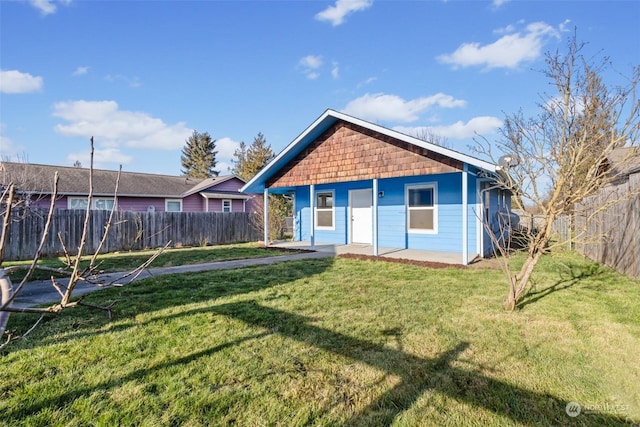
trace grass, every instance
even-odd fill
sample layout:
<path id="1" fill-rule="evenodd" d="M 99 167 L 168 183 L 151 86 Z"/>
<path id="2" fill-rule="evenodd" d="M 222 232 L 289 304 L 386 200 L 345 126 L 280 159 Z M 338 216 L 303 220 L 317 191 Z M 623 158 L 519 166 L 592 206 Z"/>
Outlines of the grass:
<path id="1" fill-rule="evenodd" d="M 283 253 L 265 248 L 261 243 L 246 243 L 188 248 L 167 248 L 152 264 L 150 268 L 165 267 L 221 261 L 262 257 L 279 255 Z M 130 271 L 141 265 L 154 254 L 155 250 L 120 252 L 99 255 L 99 269 L 108 272 Z M 38 265 L 54 268 L 65 268 L 65 259 L 61 257 L 48 257 L 41 260 Z M 4 268 L 17 265 L 30 265 L 31 261 L 9 261 L 2 264 Z M 18 282 L 24 277 L 25 271 L 16 271 L 10 275 L 13 282 Z M 51 272 L 36 272 L 32 279 L 49 279 Z M 88 266 L 91 256 L 84 256 L 81 266 Z"/>
<path id="2" fill-rule="evenodd" d="M 223 271 L 156 277 L 122 288 L 109 289 L 91 294 L 86 300 L 101 305 L 117 300 L 114 321 L 106 321 L 104 314 L 80 308 L 49 319 L 26 340 L 14 343 L 1 355 L 0 398 L 0 425 L 137 425 L 141 426 L 206 425 L 399 425 L 622 425 L 640 422 L 640 284 L 591 263 L 572 253 L 542 259 L 534 290 L 517 313 L 504 313 L 500 305 L 507 289 L 499 270 L 428 269 L 414 266 L 339 258 L 301 261 Z M 25 330 L 32 317 L 14 314 L 8 328 Z M 570 418 L 565 411 L 568 402 L 579 402 L 583 412 Z"/>

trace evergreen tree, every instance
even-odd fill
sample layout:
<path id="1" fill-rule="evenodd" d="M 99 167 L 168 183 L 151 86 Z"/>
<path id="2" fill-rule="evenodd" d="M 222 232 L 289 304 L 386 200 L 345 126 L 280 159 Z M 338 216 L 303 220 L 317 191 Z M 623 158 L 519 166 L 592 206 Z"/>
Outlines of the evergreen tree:
<path id="1" fill-rule="evenodd" d="M 244 142 L 240 142 L 240 146 L 234 153 L 235 158 L 232 173 L 246 181 L 250 181 L 268 162 L 272 160 L 275 156 L 270 146 L 263 135 L 260 131 L 252 143 L 248 148 Z"/>
<path id="2" fill-rule="evenodd" d="M 182 151 L 181 161 L 183 169 L 180 171 L 188 177 L 201 178 L 208 178 L 218 176 L 219 172 L 214 169 L 216 165 L 216 157 L 217 151 L 215 151 L 216 143 L 207 132 L 199 133 L 195 129 L 192 135 L 186 140 L 186 144 Z"/>
<path id="3" fill-rule="evenodd" d="M 246 181 L 250 180 L 276 156 L 260 131 L 252 143 L 248 148 L 244 142 L 240 142 L 240 146 L 234 153 L 235 158 L 232 173 Z M 272 193 L 269 197 L 269 235 L 275 238 L 282 238 L 286 224 L 286 217 L 292 215 L 292 200 L 282 195 Z M 255 207 L 255 224 L 259 227 L 263 227 L 263 206 L 262 202 L 258 202 Z"/>

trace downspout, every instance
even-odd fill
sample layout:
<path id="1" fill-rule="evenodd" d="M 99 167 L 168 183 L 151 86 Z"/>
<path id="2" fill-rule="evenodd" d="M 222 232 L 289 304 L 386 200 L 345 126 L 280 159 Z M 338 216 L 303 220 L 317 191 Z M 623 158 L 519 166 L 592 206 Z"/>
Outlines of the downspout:
<path id="1" fill-rule="evenodd" d="M 462 257 L 462 265 L 468 265 L 468 197 L 468 165 L 465 163 L 463 167 L 462 176 L 462 210 L 463 208 L 462 217 L 462 250 L 463 248 Z"/>
<path id="2" fill-rule="evenodd" d="M 373 224 L 373 256 L 379 256 L 378 233 L 378 179 L 374 177 L 373 182 L 372 190 L 373 206 L 373 216 L 372 220 Z"/>
<path id="3" fill-rule="evenodd" d="M 314 214 L 315 206 L 315 199 L 314 195 L 315 191 L 315 184 L 310 184 L 310 223 L 310 249 L 315 251 L 315 233 L 314 235 L 315 227 L 315 212 Z"/>
<path id="4" fill-rule="evenodd" d="M 268 189 L 265 185 L 264 194 L 263 206 L 263 210 L 264 216 L 263 214 L 264 225 L 263 223 L 264 231 L 264 245 L 265 247 L 269 245 L 269 230 L 268 223 L 269 225 L 268 210 L 269 204 L 268 193 Z"/>

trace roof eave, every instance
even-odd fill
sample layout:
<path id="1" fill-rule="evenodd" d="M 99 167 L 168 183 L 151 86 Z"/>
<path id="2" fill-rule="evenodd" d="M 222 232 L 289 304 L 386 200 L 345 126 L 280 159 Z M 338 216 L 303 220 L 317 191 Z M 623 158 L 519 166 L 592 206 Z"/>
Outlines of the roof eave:
<path id="1" fill-rule="evenodd" d="M 408 143 L 454 159 L 481 169 L 491 172 L 497 172 L 497 166 L 489 162 L 431 143 L 416 138 L 402 133 L 331 109 L 327 109 L 323 114 L 310 125 L 268 164 L 246 184 L 238 191 L 245 192 L 260 192 L 264 191 L 266 181 L 280 168 L 273 170 L 276 166 L 310 134 L 317 128 L 322 125 L 321 131 L 323 131 L 338 120 L 342 120 Z M 306 145 L 313 141 L 308 141 Z"/>

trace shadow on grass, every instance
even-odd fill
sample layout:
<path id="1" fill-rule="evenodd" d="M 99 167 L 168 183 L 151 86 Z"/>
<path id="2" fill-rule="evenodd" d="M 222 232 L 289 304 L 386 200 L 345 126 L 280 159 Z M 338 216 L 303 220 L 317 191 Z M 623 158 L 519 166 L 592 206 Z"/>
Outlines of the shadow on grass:
<path id="1" fill-rule="evenodd" d="M 522 309 L 528 305 L 534 303 L 547 296 L 556 292 L 562 291 L 573 287 L 584 279 L 600 276 L 603 272 L 602 266 L 595 264 L 587 264 L 589 265 L 570 263 L 564 263 L 565 270 L 559 271 L 560 279 L 554 284 L 539 290 L 532 288 L 521 300 L 517 305 L 517 309 Z"/>
<path id="2" fill-rule="evenodd" d="M 314 319 L 261 305 L 252 300 L 190 310 L 176 315 L 189 315 L 195 312 L 210 312 L 244 322 L 249 326 L 261 328 L 265 331 L 245 336 L 176 358 L 132 371 L 122 376 L 116 376 L 105 379 L 93 385 L 60 391 L 56 396 L 34 399 L 18 407 L 13 407 L 0 414 L 0 420 L 10 421 L 32 416 L 49 409 L 62 407 L 79 398 L 120 387 L 131 381 L 139 381 L 169 368 L 192 363 L 228 348 L 275 334 L 363 363 L 400 378 L 393 387 L 377 396 L 372 402 L 344 421 L 343 425 L 391 425 L 399 415 L 411 408 L 426 391 L 433 391 L 446 397 L 492 413 L 521 425 L 631 425 L 630 421 L 616 415 L 592 412 L 580 415 L 580 419 L 569 418 L 565 412 L 568 402 L 555 396 L 525 389 L 516 385 L 489 377 L 478 371 L 459 368 L 454 363 L 471 344 L 462 341 L 434 358 L 424 358 L 409 354 L 401 350 L 374 343 L 310 324 Z M 400 341 L 402 333 L 399 327 L 382 332 Z M 333 407 L 326 407 L 313 417 L 317 420 L 332 412 Z M 301 365 L 298 370 L 312 371 L 314 367 Z"/>
<path id="3" fill-rule="evenodd" d="M 228 269 L 214 270 L 206 272 L 176 274 L 153 277 L 121 287 L 105 289 L 87 296 L 83 301 L 96 305 L 107 305 L 116 301 L 113 311 L 114 321 L 122 321 L 118 323 L 110 322 L 104 312 L 82 307 L 75 308 L 65 311 L 59 315 L 51 315 L 38 327 L 53 329 L 41 339 L 33 339 L 19 341 L 0 352 L 0 356 L 14 350 L 21 350 L 88 337 L 104 333 L 114 333 L 157 321 L 165 321 L 169 317 L 177 317 L 194 314 L 188 310 L 168 316 L 164 314 L 141 321 L 138 316 L 148 313 L 193 304 L 260 291 L 276 286 L 322 273 L 333 265 L 335 258 L 321 258 Z M 13 314 L 8 328 L 21 330 L 30 327 L 38 316 Z"/>
<path id="4" fill-rule="evenodd" d="M 56 408 L 61 407 L 78 398 L 100 391 L 106 391 L 123 385 L 130 381 L 138 380 L 154 373 L 173 367 L 180 365 L 185 365 L 199 359 L 216 353 L 251 340 L 259 339 L 271 334 L 267 332 L 244 337 L 215 346 L 175 359 L 153 365 L 146 368 L 135 370 L 124 376 L 100 382 L 94 386 L 74 389 L 62 393 L 54 397 L 40 400 L 36 399 L 31 405 L 26 404 L 21 407 L 16 408 L 14 411 L 8 410 L 0 414 L 0 420 L 12 421 L 36 414 L 41 411 L 50 408 Z"/>
<path id="5" fill-rule="evenodd" d="M 345 425 L 391 425 L 397 416 L 411 407 L 425 391 L 432 390 L 453 399 L 494 413 L 524 425 L 535 425 L 570 424 L 573 420 L 565 412 L 568 402 L 550 395 L 528 390 L 484 375 L 478 372 L 458 368 L 451 365 L 470 345 L 466 342 L 461 342 L 433 359 L 422 358 L 382 345 L 373 343 L 309 324 L 311 319 L 261 305 L 253 301 L 223 304 L 212 308 L 214 312 L 260 327 L 294 340 L 364 363 L 400 377 L 399 384 L 379 396 L 365 408 L 346 421 Z M 580 423 L 599 425 L 623 425 L 627 420 L 611 414 L 589 413 L 581 417 Z M 388 331 L 392 336 L 398 336 L 398 331 Z M 326 408 L 326 413 L 332 408 Z"/>

